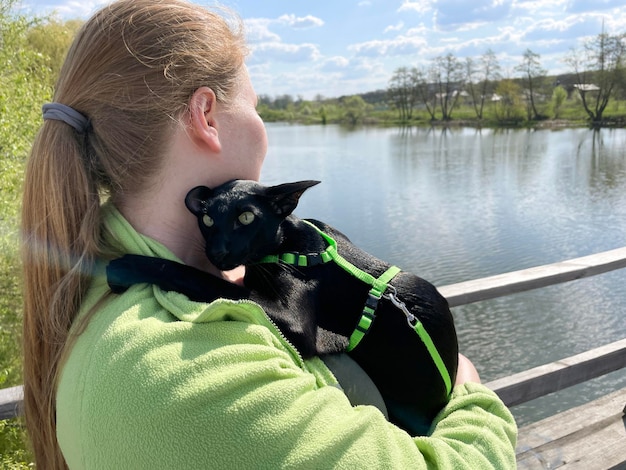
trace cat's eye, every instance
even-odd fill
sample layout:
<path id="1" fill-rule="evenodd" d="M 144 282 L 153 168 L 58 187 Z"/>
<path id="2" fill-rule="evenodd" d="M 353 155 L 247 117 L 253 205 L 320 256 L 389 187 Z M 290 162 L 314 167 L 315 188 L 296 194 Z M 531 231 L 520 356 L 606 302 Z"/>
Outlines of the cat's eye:
<path id="1" fill-rule="evenodd" d="M 246 211 L 239 215 L 238 219 L 241 224 L 244 225 L 248 225 L 253 222 L 253 221 L 255 217 L 253 213 L 249 211 Z"/>
<path id="2" fill-rule="evenodd" d="M 205 214 L 204 216 L 203 214 L 202 220 L 203 224 L 207 227 L 212 227 L 214 223 L 213 219 L 209 216 Z"/>

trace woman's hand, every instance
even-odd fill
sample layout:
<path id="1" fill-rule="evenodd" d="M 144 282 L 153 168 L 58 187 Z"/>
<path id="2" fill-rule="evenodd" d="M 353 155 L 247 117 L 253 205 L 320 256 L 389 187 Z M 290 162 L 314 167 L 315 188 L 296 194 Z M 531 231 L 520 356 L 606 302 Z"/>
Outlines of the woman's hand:
<path id="1" fill-rule="evenodd" d="M 457 374 L 455 384 L 456 385 L 462 384 L 466 382 L 470 382 L 481 383 L 479 375 L 474 365 L 468 358 L 463 355 L 459 353 Z"/>

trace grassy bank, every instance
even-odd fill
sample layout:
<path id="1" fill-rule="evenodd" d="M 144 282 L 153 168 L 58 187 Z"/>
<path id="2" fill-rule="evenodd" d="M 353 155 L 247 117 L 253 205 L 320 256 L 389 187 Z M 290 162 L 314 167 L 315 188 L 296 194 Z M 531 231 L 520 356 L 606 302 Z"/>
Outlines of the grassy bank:
<path id="1" fill-rule="evenodd" d="M 493 128 L 548 128 L 589 126 L 590 122 L 577 92 L 557 105 L 554 100 L 545 99 L 538 104 L 541 119 L 528 119 L 528 114 L 522 101 L 507 108 L 497 102 L 485 102 L 482 118 L 477 118 L 475 109 L 469 102 L 462 102 L 453 109 L 451 120 L 440 120 L 441 112 L 435 111 L 435 120 L 424 107 L 416 107 L 409 119 L 400 119 L 399 113 L 382 102 L 369 103 L 359 97 L 354 97 L 348 102 L 343 98 L 318 101 L 305 101 L 291 102 L 283 107 L 263 102 L 257 108 L 260 115 L 266 122 L 290 122 L 304 124 L 378 125 L 383 126 L 463 126 Z M 626 127 L 626 100 L 612 99 L 603 114 L 605 127 Z"/>

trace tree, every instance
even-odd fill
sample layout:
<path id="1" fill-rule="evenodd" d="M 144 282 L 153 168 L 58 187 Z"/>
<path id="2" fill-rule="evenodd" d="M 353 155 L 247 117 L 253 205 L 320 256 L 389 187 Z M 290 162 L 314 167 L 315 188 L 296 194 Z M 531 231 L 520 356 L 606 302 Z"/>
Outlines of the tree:
<path id="1" fill-rule="evenodd" d="M 603 119 L 603 114 L 618 84 L 622 83 L 624 78 L 624 57 L 626 49 L 624 35 L 610 35 L 603 32 L 597 36 L 585 42 L 582 49 L 572 49 L 566 61 L 572 68 L 578 82 L 575 86 L 578 91 L 585 111 L 594 125 L 599 125 Z"/>
<path id="2" fill-rule="evenodd" d="M 540 55 L 528 49 L 524 53 L 521 63 L 514 69 L 522 75 L 522 81 L 525 87 L 524 93 L 526 98 L 527 112 L 528 121 L 532 119 L 537 120 L 542 118 L 542 115 L 538 112 L 536 104 L 537 98 L 537 93 L 542 81 L 547 76 L 547 71 L 540 66 Z"/>
<path id="3" fill-rule="evenodd" d="M 273 106 L 275 109 L 288 110 L 292 110 L 294 102 L 294 98 L 288 94 L 284 94 L 276 97 L 273 101 Z"/>
<path id="4" fill-rule="evenodd" d="M 51 95 L 51 73 L 45 62 L 45 57 L 28 43 L 28 33 L 41 22 L 35 19 L 12 13 L 11 9 L 18 3 L 12 0 L 0 0 L 0 161 L 2 161 L 3 173 L 10 161 L 20 161 L 24 158 L 41 123 L 41 106 Z"/>
<path id="5" fill-rule="evenodd" d="M 523 119 L 520 100 L 520 86 L 510 79 L 505 79 L 500 81 L 496 87 L 495 93 L 497 98 L 495 102 L 495 113 L 498 120 L 505 122 L 514 122 Z"/>
<path id="6" fill-rule="evenodd" d="M 362 97 L 358 95 L 352 95 L 342 99 L 342 103 L 344 108 L 344 119 L 351 125 L 355 125 L 361 121 L 362 121 L 367 112 L 368 104 L 364 101 Z"/>
<path id="7" fill-rule="evenodd" d="M 2 296 L 0 303 L 0 389 L 21 383 L 21 353 L 20 342 L 22 318 L 21 279 L 20 273 L 18 221 L 25 159 L 36 132 L 42 123 L 41 105 L 51 97 L 49 69 L 42 64 L 41 54 L 29 45 L 27 39 L 28 31 L 40 21 L 17 13 L 18 2 L 14 0 L 0 0 L 0 220 L 2 224 L 0 235 L 0 289 Z M 0 421 L 0 468 L 29 468 L 32 458 L 29 454 L 25 432 L 19 420 Z"/>
<path id="8" fill-rule="evenodd" d="M 437 96 L 434 88 L 428 81 L 428 73 L 422 68 L 413 68 L 411 75 L 412 81 L 417 98 L 422 104 L 429 115 L 432 122 L 436 119 L 436 114 Z"/>
<path id="9" fill-rule="evenodd" d="M 431 69 L 431 75 L 437 89 L 437 97 L 442 115 L 442 120 L 448 120 L 452 119 L 452 112 L 457 103 L 463 89 L 464 81 L 463 64 L 452 54 L 450 53 L 445 56 L 441 56 L 434 59 Z"/>
<path id="10" fill-rule="evenodd" d="M 30 28 L 27 35 L 27 41 L 30 47 L 41 54 L 42 65 L 46 67 L 50 70 L 50 86 L 54 86 L 67 52 L 72 41 L 78 30 L 84 23 L 80 20 L 70 20 L 63 22 L 54 18 L 50 18 Z"/>
<path id="11" fill-rule="evenodd" d="M 326 109 L 324 105 L 321 105 L 318 111 L 319 116 L 322 124 L 325 125 L 327 124 L 327 114 Z"/>
<path id="12" fill-rule="evenodd" d="M 400 121 L 407 121 L 411 119 L 413 110 L 415 103 L 415 98 L 414 85 L 411 73 L 407 67 L 401 67 L 395 70 L 390 80 L 387 92 L 389 99 L 398 111 Z"/>
<path id="13" fill-rule="evenodd" d="M 553 115 L 554 119 L 559 119 L 561 109 L 567 97 L 567 91 L 561 86 L 556 86 L 553 91 L 552 98 L 552 103 Z"/>
<path id="14" fill-rule="evenodd" d="M 500 73 L 500 66 L 493 50 L 488 49 L 478 62 L 469 57 L 465 61 L 465 80 L 475 113 L 478 119 L 482 119 L 486 99 L 490 99 L 493 94 L 496 82 L 501 78 Z"/>

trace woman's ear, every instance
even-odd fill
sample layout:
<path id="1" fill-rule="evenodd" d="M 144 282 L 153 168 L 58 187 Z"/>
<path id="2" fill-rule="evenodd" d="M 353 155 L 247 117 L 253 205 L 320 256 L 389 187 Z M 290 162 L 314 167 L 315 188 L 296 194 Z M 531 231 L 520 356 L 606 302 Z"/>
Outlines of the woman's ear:
<path id="1" fill-rule="evenodd" d="M 190 99 L 189 107 L 190 111 L 190 135 L 197 145 L 208 147 L 213 152 L 218 154 L 221 150 L 221 144 L 219 140 L 218 132 L 214 125 L 217 101 L 215 93 L 209 87 L 200 87 L 194 93 Z"/>

